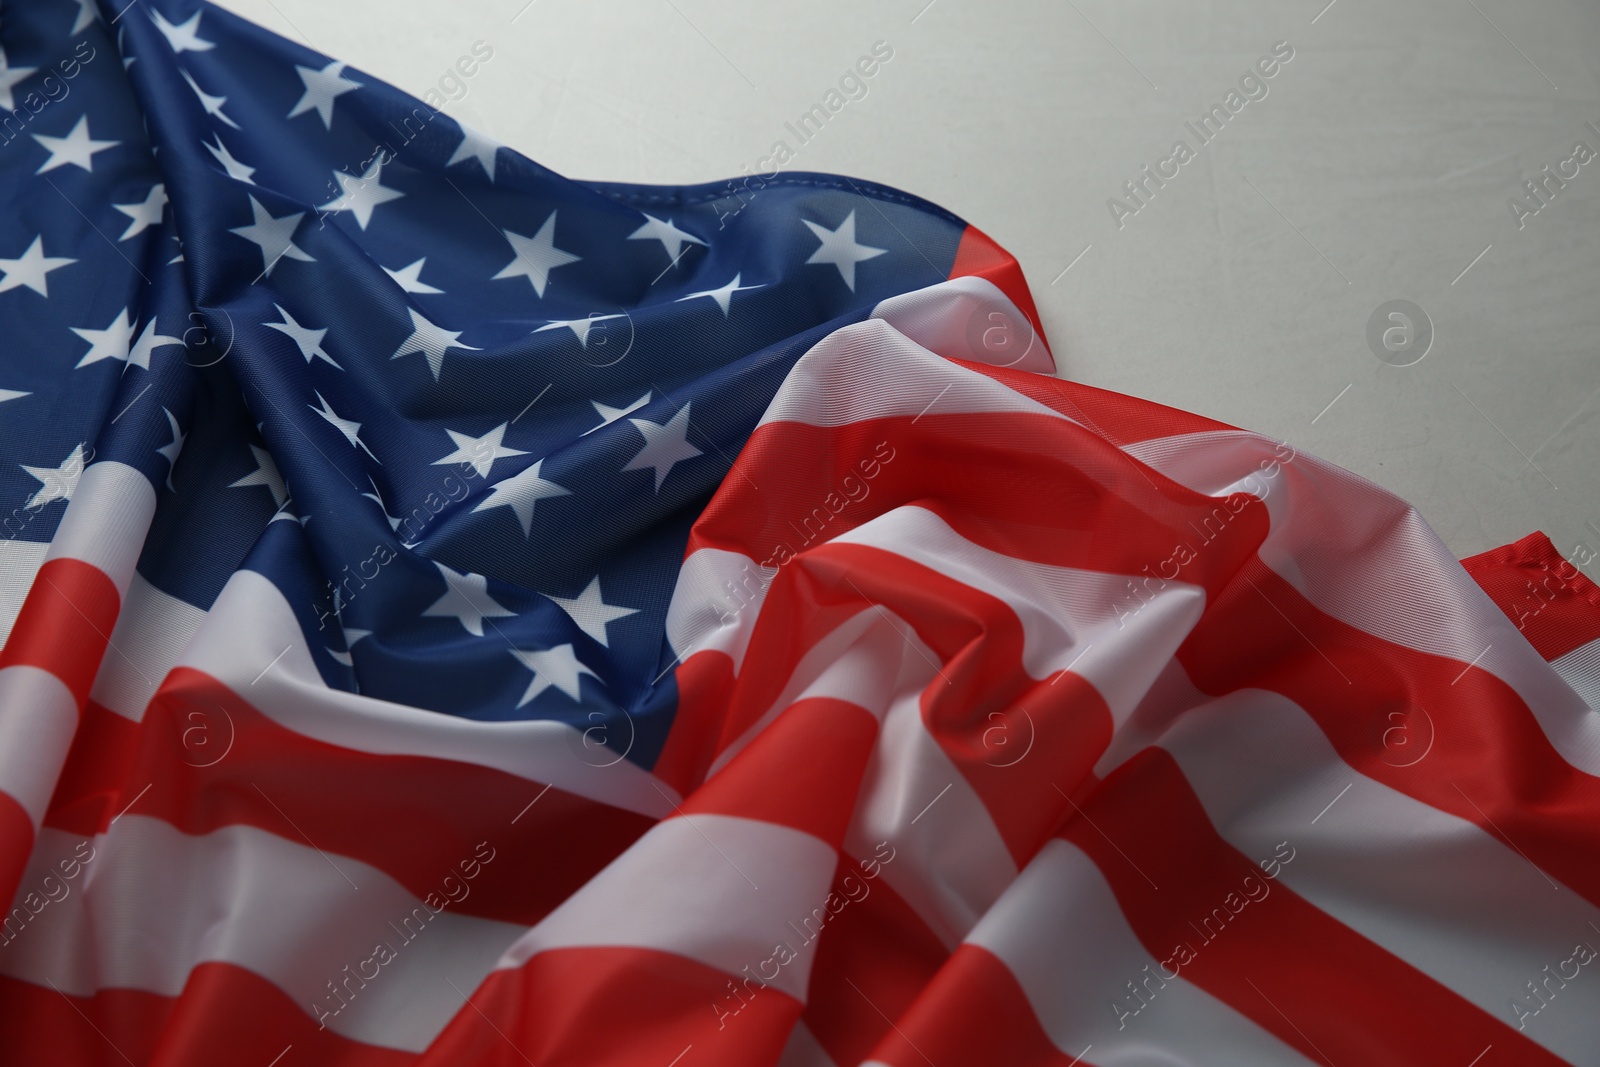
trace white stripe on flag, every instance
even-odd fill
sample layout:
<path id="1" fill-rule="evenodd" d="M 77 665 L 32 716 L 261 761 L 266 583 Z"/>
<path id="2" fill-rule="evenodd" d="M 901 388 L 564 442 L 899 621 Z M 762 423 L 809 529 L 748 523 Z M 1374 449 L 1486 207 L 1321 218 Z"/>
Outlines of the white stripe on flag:
<path id="1" fill-rule="evenodd" d="M 1577 692 L 1594 711 L 1600 712 L 1600 638 L 1570 651 L 1551 662 L 1551 666 L 1573 690 Z"/>
<path id="2" fill-rule="evenodd" d="M 454 1016 L 462 1001 L 439 976 L 449 975 L 464 988 L 474 988 L 525 927 L 430 909 L 384 873 L 349 857 L 330 855 L 249 826 L 234 825 L 195 837 L 159 820 L 130 813 L 92 842 L 94 851 L 75 882 L 69 880 L 0 954 L 0 973 L 85 998 L 99 989 L 127 988 L 176 998 L 196 965 L 211 961 L 232 963 L 271 981 L 313 1019 L 315 1002 L 340 1008 L 328 986 L 362 970 L 380 942 L 388 943 L 395 958 L 379 966 L 378 977 L 349 988 L 349 1003 L 325 1020 L 329 1030 L 368 1044 L 420 1052 Z M 22 892 L 35 892 L 81 844 L 83 836 L 45 829 L 22 882 Z"/>
<path id="3" fill-rule="evenodd" d="M 0 540 L 0 649 L 4 648 L 25 599 L 48 550 L 48 543 L 8 539 Z"/>
<path id="4" fill-rule="evenodd" d="M 1349 769 L 1309 715 L 1292 701 L 1260 690 L 1244 690 L 1188 710 L 1160 742 L 1176 759 L 1219 833 L 1247 856 L 1270 855 L 1279 841 L 1292 841 L 1297 859 L 1281 868 L 1280 881 L 1319 908 L 1512 1027 L 1518 1027 L 1512 1000 L 1533 1002 L 1523 983 L 1538 982 L 1570 956 L 1576 942 L 1600 943 L 1600 909 L 1554 883 L 1517 853 L 1474 824 L 1421 803 Z M 1595 1020 L 1600 1017 L 1600 982 L 1563 982 L 1558 1001 L 1526 1023 L 1524 1035 L 1563 1057 L 1580 1063 L 1595 1050 Z"/>
<path id="5" fill-rule="evenodd" d="M 127 591 L 111 639 L 90 693 L 90 700 L 133 721 L 141 721 L 152 696 L 170 669 L 179 662 L 183 651 L 203 620 L 207 612 L 154 587 L 135 572 Z"/>
<path id="6" fill-rule="evenodd" d="M 943 360 L 880 319 L 870 319 L 837 329 L 815 345 L 796 363 L 759 424 L 789 421 L 824 427 L 845 425 L 870 419 L 903 416 L 917 418 L 929 413 L 1026 413 L 1069 422 L 1073 421 L 990 377 Z"/>
<path id="7" fill-rule="evenodd" d="M 1233 491 L 1258 492 L 1264 483 L 1271 484 L 1263 498 L 1273 522 L 1258 556 L 1319 609 L 1357 629 L 1405 647 L 1458 660 L 1501 678 L 1528 705 L 1549 740 L 1567 762 L 1589 774 L 1600 775 L 1600 720 L 1540 656 L 1410 507 L 1397 497 L 1327 462 L 1303 454 L 1280 464 L 1275 477 L 1250 476 L 1278 455 L 1271 439 L 1242 431 L 1214 431 L 1147 440 L 1125 450 L 1180 483 L 1213 496 Z M 1385 531 L 1381 540 L 1371 537 L 1375 528 Z"/>
<path id="8" fill-rule="evenodd" d="M 47 554 L 47 560 L 70 558 L 90 564 L 106 574 L 120 594 L 126 592 L 146 539 L 158 499 L 149 479 L 141 470 L 121 462 L 105 461 L 90 464 L 80 477 Z"/>
<path id="9" fill-rule="evenodd" d="M 893 862 L 884 863 L 879 874 L 949 948 L 953 948 L 1017 875 L 1016 866 L 985 804 L 926 728 L 920 701 L 927 684 L 914 680 L 898 695 L 886 716 L 862 783 L 843 850 L 854 857 L 872 855 L 878 842 L 888 841 L 895 850 Z"/>
<path id="10" fill-rule="evenodd" d="M 1150 979 L 1161 967 L 1128 925 L 1108 884 L 1092 859 L 1068 842 L 1055 838 L 1042 849 L 966 940 L 991 952 L 1013 972 L 1050 1041 L 1069 1058 L 1092 1045 L 1095 1064 L 1171 1063 L 1191 1067 L 1293 1067 L 1311 1062 L 1253 1022 L 1182 977 Z M 1139 1004 L 1125 983 L 1150 980 L 1153 996 L 1135 1016 L 1122 1018 L 1112 1005 L 1126 1002 L 1126 1008 Z"/>
<path id="11" fill-rule="evenodd" d="M 360 751 L 455 760 L 490 767 L 630 811 L 660 817 L 670 813 L 677 795 L 627 759 L 598 768 L 577 757 L 577 729 L 559 722 L 532 720 L 481 722 L 392 703 L 327 687 L 315 666 L 292 608 L 276 585 L 253 570 L 235 571 L 179 662 L 218 679 L 279 725 L 315 740 Z"/>
<path id="12" fill-rule="evenodd" d="M 1117 724 L 1127 718 L 1161 669 L 1200 619 L 1205 602 L 1202 588 L 1173 581 L 1144 601 L 1131 592 L 1129 576 L 1036 563 L 998 553 L 965 539 L 933 511 L 909 506 L 892 510 L 834 539 L 831 543 L 869 545 L 905 558 L 1003 601 L 1017 616 L 1024 632 L 1023 670 L 1040 680 L 1068 667 L 1091 682 L 1106 700 Z M 1136 613 L 1127 607 L 1130 602 L 1140 608 Z"/>
<path id="13" fill-rule="evenodd" d="M 1038 334 L 1004 293 L 985 278 L 965 276 L 885 299 L 874 310 L 871 317 L 883 320 L 921 346 L 940 355 L 1054 376 L 1055 364 L 1043 336 Z"/>
<path id="14" fill-rule="evenodd" d="M 13 665 L 0 670 L 0 791 L 11 796 L 28 814 L 35 829 L 39 827 L 55 789 L 59 772 L 64 764 L 79 722 L 78 704 L 64 682 L 48 671 L 28 665 Z"/>
<path id="15" fill-rule="evenodd" d="M 516 968 L 541 951 L 588 946 L 626 946 L 674 953 L 737 977 L 747 966 L 754 975 L 782 941 L 799 953 L 766 983 L 804 1002 L 814 952 L 791 927 L 826 904 L 837 859 L 836 850 L 808 833 L 764 821 L 720 815 L 692 814 L 667 819 L 655 826 L 590 881 L 508 949 L 496 968 Z"/>

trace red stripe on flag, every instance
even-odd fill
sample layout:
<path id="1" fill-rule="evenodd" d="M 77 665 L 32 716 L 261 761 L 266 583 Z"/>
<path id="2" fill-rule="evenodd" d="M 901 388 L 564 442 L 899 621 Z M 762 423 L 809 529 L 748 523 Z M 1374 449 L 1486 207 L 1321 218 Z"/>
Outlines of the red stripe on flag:
<path id="1" fill-rule="evenodd" d="M 981 277 L 998 287 L 1026 317 L 1040 337 L 1045 337 L 1041 321 L 1020 265 L 1013 256 L 975 226 L 968 225 L 961 237 L 948 277 L 952 279 L 967 276 Z"/>
<path id="2" fill-rule="evenodd" d="M 1545 534 L 1536 531 L 1513 543 L 1462 560 L 1464 567 L 1548 662 L 1600 638 L 1600 588 L 1573 564 L 1584 564 L 1595 557 L 1593 552 L 1580 544 L 1570 560 L 1561 556 Z"/>
<path id="3" fill-rule="evenodd" d="M 980 797 L 1019 869 L 1049 839 L 1069 804 L 1050 786 L 1053 781 L 1075 781 L 1090 772 L 1112 738 L 1111 712 L 1096 689 L 1083 677 L 1066 671 L 1035 681 L 1021 667 L 1024 649 L 1022 625 L 1013 608 L 1000 599 L 888 551 L 861 545 L 832 543 L 808 553 L 804 565 L 814 574 L 837 569 L 836 591 L 858 593 L 860 609 L 877 604 L 903 618 L 942 663 L 940 684 L 928 687 L 920 703 L 926 729 Z"/>
<path id="4" fill-rule="evenodd" d="M 315 826 L 318 848 L 362 861 L 388 874 L 420 899 L 439 892 L 442 879 L 473 858 L 476 844 L 485 840 L 497 855 L 473 880 L 471 895 L 450 907 L 461 913 L 526 925 L 539 921 L 653 826 L 655 820 L 480 765 L 421 757 L 365 753 L 328 744 L 285 729 L 208 674 L 180 666 L 174 669 L 151 702 L 142 725 L 118 733 L 133 750 L 92 760 L 99 771 L 122 774 L 120 780 L 94 780 L 87 756 L 67 796 L 56 792 L 63 806 L 50 812 L 46 824 L 84 834 L 100 832 L 122 808 L 132 802 L 131 814 L 159 818 L 188 834 L 203 834 L 232 824 L 251 825 L 296 842 L 305 840 L 297 828 Z"/>
<path id="5" fill-rule="evenodd" d="M 721 653 L 693 653 L 691 649 L 673 673 L 678 692 L 677 706 L 667 738 L 652 773 L 682 796 L 688 795 L 704 778 L 722 745 L 719 741 L 727 728 L 726 713 L 736 682 L 731 658 Z"/>
<path id="6" fill-rule="evenodd" d="M 1252 877 L 1262 885 L 1259 858 L 1244 855 L 1219 836 L 1172 755 L 1154 747 L 1135 756 L 1079 799 L 1085 817 L 1071 820 L 1062 836 L 1090 855 L 1112 888 L 1125 918 L 1147 950 L 1162 960 L 1177 960 L 1179 973 L 1313 1060 L 1370 1067 L 1410 1067 L 1425 1063 L 1468 1062 L 1490 1043 L 1519 1066 L 1560 1065 L 1563 1061 L 1427 975 L 1324 913 L 1278 881 L 1259 899 L 1242 880 Z M 1178 948 L 1188 946 L 1188 963 Z"/>
<path id="7" fill-rule="evenodd" d="M 1600 870 L 1581 858 L 1600 849 L 1600 779 L 1573 768 L 1553 747 L 1521 696 L 1509 685 L 1458 660 L 1411 650 L 1331 618 L 1258 560 L 1254 553 L 1267 537 L 1266 506 L 1240 493 L 1247 503 L 1183 575 L 1206 586 L 1209 606 L 1179 658 L 1199 686 L 1217 696 L 1251 686 L 1280 692 L 1309 710 L 1352 767 L 1417 799 L 1493 830 L 1490 819 L 1537 863 L 1599 903 Z M 737 462 L 750 464 L 763 492 L 759 498 L 733 478 L 698 523 L 690 544 L 749 552 L 795 536 L 787 518 L 770 500 L 820 501 L 877 441 L 891 438 L 906 456 L 884 466 L 870 486 L 878 501 L 858 513 L 847 506 L 825 526 L 826 537 L 856 527 L 865 517 L 905 503 L 930 508 L 970 540 L 1011 556 L 1127 574 L 1166 555 L 1189 527 L 1224 505 L 1182 488 L 1078 427 L 1052 420 L 931 413 L 915 420 L 882 420 L 829 429 L 784 422 L 762 427 Z M 756 684 L 770 700 L 812 637 L 788 633 L 776 608 L 791 577 L 781 570 L 755 627 L 748 664 L 759 666 Z M 1441 716 L 1434 752 L 1418 766 L 1398 769 L 1386 761 L 1382 740 L 1398 693 Z M 742 683 L 726 718 L 726 739 L 752 724 L 767 706 Z M 1350 715 L 1351 702 L 1373 709 L 1370 718 Z M 1061 454 L 1075 455 L 1077 470 L 1062 470 Z M 806 466 L 782 460 L 797 453 L 814 457 Z M 929 492 L 930 469 L 938 469 L 937 494 Z M 1004 462 L 1007 478 L 993 475 Z"/>
<path id="8" fill-rule="evenodd" d="M 717 814 L 756 819 L 808 833 L 836 847 L 841 845 L 856 803 L 857 793 L 878 733 L 877 719 L 857 705 L 831 698 L 819 697 L 800 700 L 788 707 L 724 768 L 693 792 L 681 805 L 682 814 Z"/>
<path id="9" fill-rule="evenodd" d="M 141 724 L 109 710 L 91 700 L 86 707 L 44 820 L 45 825 L 86 836 L 93 836 L 105 828 L 120 809 L 118 799 L 141 740 Z"/>
<path id="10" fill-rule="evenodd" d="M 1007 367 L 996 367 L 952 358 L 953 363 L 995 379 L 1010 388 L 1088 427 L 1119 446 L 1125 447 L 1143 441 L 1199 432 L 1236 430 L 1233 426 L 1200 415 L 1081 383 L 1052 378 Z"/>
<path id="11" fill-rule="evenodd" d="M 1480 826 L 1593 903 L 1600 904 L 1600 869 L 1591 858 L 1600 853 L 1600 779 L 1570 765 L 1553 746 L 1522 697 L 1499 677 L 1448 657 L 1432 655 L 1384 641 L 1321 612 L 1284 579 L 1258 562 L 1235 584 L 1217 594 L 1178 653 L 1196 686 L 1216 696 L 1251 687 L 1279 693 L 1305 708 L 1351 768 L 1394 789 Z M 1431 743 L 1425 758 L 1398 768 L 1385 758 L 1384 736 L 1390 712 L 1414 705 L 1423 708 L 1432 720 Z"/>
<path id="12" fill-rule="evenodd" d="M 246 1064 L 288 1067 L 405 1067 L 416 1062 L 415 1054 L 355 1042 L 323 1028 L 277 986 L 247 970 L 229 964 L 203 963 L 190 972 L 182 993 L 175 998 L 133 989 L 102 989 L 91 997 L 74 996 L 0 975 L 0 1047 L 6 1050 L 6 1062 L 20 1065 L 49 1064 L 53 1067 L 115 1067 L 119 1065 Z"/>
<path id="13" fill-rule="evenodd" d="M 860 862 L 844 855 L 831 891 L 852 902 L 830 918 L 819 940 L 802 1020 L 836 1064 L 861 1064 L 890 1027 L 888 1020 L 897 1019 L 911 1006 L 950 955 L 917 914 L 881 875 L 882 867 L 874 857 Z"/>
<path id="14" fill-rule="evenodd" d="M 424 1054 L 417 1067 L 525 1067 L 529 1062 L 544 1067 L 663 1067 L 698 1064 L 737 1067 L 775 1063 L 801 1010 L 798 1001 L 774 988 L 735 982 L 732 976 L 673 953 L 634 948 L 587 947 L 541 951 L 519 969 L 492 972 Z"/>
<path id="15" fill-rule="evenodd" d="M 28 813 L 13 797 L 0 790 L 0 854 L 12 867 L 8 880 L 0 884 L 0 890 L 5 894 L 0 899 L 0 905 L 10 906 L 18 887 L 16 879 L 20 879 L 36 838 L 33 822 Z M 0 940 L 8 940 L 16 934 L 2 923 L 9 912 L 0 912 Z M 4 1047 L 4 1042 L 0 1040 L 0 1047 Z"/>
<path id="16" fill-rule="evenodd" d="M 935 409 L 921 416 L 877 419 L 830 428 L 785 421 L 760 427 L 739 454 L 732 472 L 695 525 L 685 554 L 708 547 L 743 553 L 769 566 L 839 536 L 898 506 L 930 509 L 964 537 L 996 552 L 1031 561 L 1137 576 L 1172 556 L 1174 545 L 1223 508 L 1227 529 L 1183 575 L 1185 580 L 1225 585 L 1267 536 L 1269 520 L 1265 504 L 1245 493 L 1221 499 L 1195 492 L 1150 469 L 1092 431 L 1051 416 L 1016 413 L 942 413 Z M 873 464 L 874 476 L 863 478 L 860 462 L 875 455 L 880 442 L 890 442 L 892 459 Z M 840 490 L 860 483 L 868 492 L 852 502 Z"/>
<path id="17" fill-rule="evenodd" d="M 80 708 L 85 704 L 120 609 L 120 595 L 111 580 L 95 566 L 67 557 L 47 561 L 41 568 L 22 606 L 8 642 L 0 653 L 0 668 L 24 664 L 46 670 L 66 684 Z"/>
<path id="18" fill-rule="evenodd" d="M 841 597 L 835 593 L 830 582 L 820 581 L 803 568 L 787 567 L 779 571 L 777 583 L 768 591 L 762 611 L 756 616 L 754 630 L 738 677 L 729 689 L 719 715 L 714 750 L 720 753 L 761 720 L 781 697 L 798 664 L 812 648 L 857 614 L 871 608 L 852 590 Z M 726 656 L 710 652 L 691 659 L 708 659 L 718 664 L 727 664 Z M 694 670 L 714 677 L 718 668 L 698 668 Z M 697 695 L 692 693 L 680 697 L 680 703 Z M 703 674 L 690 673 L 691 684 Z"/>
<path id="19" fill-rule="evenodd" d="M 1093 1067 L 1093 1060 L 1066 1055 L 1053 1044 L 1031 1009 L 1026 993 L 1010 970 L 988 950 L 972 945 L 960 946 L 917 1001 L 896 1023 L 872 1054 L 872 1059 L 894 1067 L 925 1067 L 930 1063 L 943 1067 L 993 1067 L 996 1063 L 1014 1067 Z M 1084 961 L 1062 960 L 1062 966 L 1084 965 Z M 1150 1063 L 1160 1054 L 1152 1049 Z"/>

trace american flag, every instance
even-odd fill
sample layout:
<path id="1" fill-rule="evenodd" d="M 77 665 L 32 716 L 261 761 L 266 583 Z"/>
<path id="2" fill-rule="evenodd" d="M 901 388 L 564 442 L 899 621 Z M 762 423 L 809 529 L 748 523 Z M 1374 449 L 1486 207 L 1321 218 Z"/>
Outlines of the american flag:
<path id="1" fill-rule="evenodd" d="M 678 188 L 570 181 L 354 68 L 191 0 L 24 0 L 0 22 L 0 896 L 0 1063 L 32 1065 L 567 1065 L 855 1067 L 1600 1064 L 1600 591 L 1541 534 L 1459 563 L 1405 501 L 1286 442 L 1058 378 L 1018 264 L 983 233 L 929 202 L 863 180 L 801 172 Z"/>

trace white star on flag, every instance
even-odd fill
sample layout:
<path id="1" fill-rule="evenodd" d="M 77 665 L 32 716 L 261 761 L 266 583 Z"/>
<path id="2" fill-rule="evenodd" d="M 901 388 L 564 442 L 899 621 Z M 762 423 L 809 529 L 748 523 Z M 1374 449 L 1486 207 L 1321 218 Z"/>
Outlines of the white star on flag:
<path id="1" fill-rule="evenodd" d="M 22 469 L 41 483 L 41 488 L 23 505 L 29 509 L 35 509 L 56 500 L 70 501 L 73 492 L 84 469 L 83 445 L 79 444 L 59 466 L 54 468 L 22 465 Z"/>
<path id="2" fill-rule="evenodd" d="M 568 495 L 572 495 L 570 490 L 542 477 L 541 471 L 544 460 L 541 459 L 522 471 L 493 485 L 488 496 L 472 510 L 478 512 L 497 507 L 509 507 L 516 517 L 526 537 L 531 534 L 531 523 L 538 500 Z"/>
<path id="3" fill-rule="evenodd" d="M 802 220 L 820 242 L 819 246 L 805 263 L 810 264 L 827 264 L 836 266 L 842 278 L 851 291 L 855 291 L 855 268 L 857 263 L 883 255 L 887 250 L 857 243 L 855 213 L 853 209 L 836 230 L 830 230 L 808 220 Z"/>
<path id="4" fill-rule="evenodd" d="M 361 88 L 361 83 L 345 78 L 341 75 L 348 64 L 340 61 L 332 61 L 320 70 L 296 65 L 296 70 L 304 86 L 304 93 L 286 117 L 290 119 L 315 109 L 325 126 L 330 131 L 335 102 L 338 97 Z"/>
<path id="5" fill-rule="evenodd" d="M 338 662 L 348 667 L 353 666 L 353 648 L 361 640 L 370 636 L 373 631 L 340 626 L 347 651 L 340 652 L 328 647 L 329 655 Z M 334 587 L 337 595 L 339 587 Z"/>
<path id="6" fill-rule="evenodd" d="M 361 423 L 341 418 L 334 413 L 327 401 L 319 392 L 313 391 L 321 406 L 307 405 L 311 410 L 315 411 L 326 421 L 340 431 L 350 444 L 361 449 L 378 462 L 377 458 L 359 437 Z"/>
<path id="7" fill-rule="evenodd" d="M 223 113 L 222 108 L 226 103 L 227 98 L 222 96 L 212 96 L 204 92 L 188 71 L 180 67 L 179 72 L 196 96 L 205 112 L 231 128 L 240 129 L 236 122 Z"/>
<path id="8" fill-rule="evenodd" d="M 429 367 L 436 382 L 440 379 L 444 356 L 449 348 L 476 351 L 480 349 L 462 344 L 457 340 L 463 331 L 448 331 L 433 323 L 414 308 L 408 308 L 413 328 L 411 335 L 401 344 L 390 359 L 396 359 L 409 354 L 422 353 L 426 355 Z"/>
<path id="9" fill-rule="evenodd" d="M 445 166 L 453 166 L 459 163 L 476 160 L 493 183 L 496 175 L 497 150 L 501 147 L 500 143 L 464 124 L 460 124 L 462 139 Z"/>
<path id="10" fill-rule="evenodd" d="M 93 173 L 93 155 L 121 144 L 118 140 L 96 140 L 91 137 L 87 115 L 82 115 L 65 137 L 55 137 L 39 134 L 32 135 L 35 140 L 50 152 L 49 158 L 33 173 L 42 174 L 70 164 Z"/>
<path id="11" fill-rule="evenodd" d="M 503 229 L 503 235 L 515 252 L 515 258 L 495 276 L 494 280 L 526 276 L 538 296 L 543 297 L 550 270 L 579 261 L 582 257 L 554 248 L 554 229 L 558 212 L 553 210 L 532 239 Z"/>
<path id="12" fill-rule="evenodd" d="M 376 206 L 400 198 L 406 194 L 381 184 L 381 160 L 374 160 L 360 177 L 341 171 L 333 172 L 340 189 L 339 195 L 317 209 L 322 212 L 350 211 L 355 217 L 360 229 L 365 230 L 369 224 Z"/>
<path id="13" fill-rule="evenodd" d="M 300 353 L 309 364 L 316 357 L 324 360 L 337 369 L 343 369 L 322 347 L 322 340 L 328 332 L 328 328 L 312 329 L 301 324 L 282 306 L 274 304 L 276 310 L 282 318 L 282 322 L 266 322 L 261 325 L 283 334 L 295 343 Z"/>
<path id="14" fill-rule="evenodd" d="M 214 42 L 201 39 L 198 35 L 198 28 L 202 13 L 198 12 L 182 24 L 174 24 L 170 22 L 157 11 L 151 13 L 153 21 L 175 53 L 190 51 L 200 52 L 214 49 Z"/>
<path id="15" fill-rule="evenodd" d="M 732 294 L 739 291 L 746 291 L 764 288 L 766 285 L 741 286 L 742 273 L 738 273 L 730 282 L 719 288 L 693 293 L 679 298 L 674 302 L 682 302 L 702 297 L 708 297 L 714 300 L 726 318 L 730 315 Z"/>
<path id="16" fill-rule="evenodd" d="M 34 73 L 37 67 L 13 67 L 0 60 L 0 110 L 13 111 L 16 107 L 13 91 L 14 87 Z"/>
<path id="17" fill-rule="evenodd" d="M 126 356 L 126 366 L 139 366 L 146 371 L 150 369 L 151 356 L 156 348 L 171 346 L 180 346 L 184 344 L 183 338 L 155 333 L 157 317 L 153 316 L 147 322 Z"/>
<path id="18" fill-rule="evenodd" d="M 388 512 L 375 481 L 369 473 L 369 482 L 372 486 L 374 492 L 361 494 L 364 498 L 374 501 L 380 508 L 392 531 L 397 531 L 403 520 L 391 516 Z M 402 546 L 410 548 L 415 546 L 402 540 Z"/>
<path id="19" fill-rule="evenodd" d="M 273 498 L 275 507 L 281 508 L 288 499 L 287 487 L 270 453 L 263 449 L 251 444 L 250 449 L 257 465 L 255 470 L 229 484 L 229 488 L 239 487 L 262 486 L 268 488 Z"/>
<path id="20" fill-rule="evenodd" d="M 506 609 L 493 600 L 487 590 L 486 579 L 483 575 L 456 571 L 435 560 L 435 565 L 446 582 L 447 592 L 422 613 L 425 617 L 455 618 L 472 636 L 484 636 L 483 620 L 496 617 L 513 617 L 515 613 Z"/>
<path id="21" fill-rule="evenodd" d="M 556 688 L 575 702 L 580 700 L 580 676 L 585 675 L 600 678 L 595 672 L 578 660 L 571 644 L 565 644 L 546 650 L 510 650 L 511 654 L 535 674 L 517 705 L 521 708 L 549 688 Z"/>
<path id="22" fill-rule="evenodd" d="M 130 309 L 124 308 L 105 329 L 71 328 L 81 339 L 90 342 L 90 347 L 73 369 L 78 369 L 105 359 L 114 359 L 124 362 L 128 366 L 136 366 L 148 371 L 154 351 L 159 348 L 185 345 L 182 338 L 158 333 L 156 316 L 147 321 L 134 341 L 134 320 L 130 318 Z"/>
<path id="23" fill-rule="evenodd" d="M 699 449 L 687 442 L 686 437 L 689 427 L 690 404 L 686 403 L 666 424 L 659 425 L 644 419 L 635 418 L 627 420 L 645 437 L 645 446 L 623 467 L 622 471 L 653 469 L 655 474 L 655 491 L 659 491 L 666 478 L 677 463 L 703 455 Z"/>
<path id="24" fill-rule="evenodd" d="M 619 408 L 612 407 L 595 400 L 590 400 L 591 404 L 603 421 L 598 425 L 586 430 L 581 436 L 592 433 L 645 406 L 651 401 L 654 392 L 648 391 L 644 395 L 625 407 Z"/>
<path id="25" fill-rule="evenodd" d="M 252 196 L 248 196 L 254 220 L 251 225 L 233 228 L 228 231 L 259 245 L 264 265 L 263 274 L 270 274 L 279 261 L 285 257 L 305 262 L 314 262 L 314 258 L 293 243 L 293 236 L 305 214 L 301 211 L 276 219 Z"/>
<path id="26" fill-rule="evenodd" d="M 383 269 L 405 292 L 421 294 L 441 294 L 443 290 L 421 282 L 420 275 L 426 261 L 424 257 L 405 267 L 398 270 Z"/>
<path id="27" fill-rule="evenodd" d="M 106 329 L 71 328 L 72 332 L 90 343 L 90 348 L 73 369 L 77 369 L 108 358 L 126 361 L 133 336 L 133 323 L 128 309 L 124 308 Z"/>
<path id="28" fill-rule="evenodd" d="M 142 202 L 111 205 L 118 211 L 128 216 L 131 221 L 117 241 L 123 241 L 139 234 L 149 227 L 159 225 L 168 199 L 163 182 L 153 185 Z"/>
<path id="29" fill-rule="evenodd" d="M 0 258 L 0 293 L 23 285 L 48 298 L 47 273 L 77 262 L 71 258 L 45 256 L 42 247 L 42 235 L 38 235 L 21 257 L 12 259 Z"/>
<path id="30" fill-rule="evenodd" d="M 220 134 L 215 134 L 215 146 L 208 142 L 202 142 L 202 146 L 216 159 L 230 178 L 249 184 L 255 184 L 252 177 L 256 168 L 246 165 L 233 156 L 221 140 Z"/>
<path id="31" fill-rule="evenodd" d="M 167 460 L 169 464 L 169 468 L 166 485 L 169 491 L 175 491 L 172 482 L 172 476 L 177 459 L 180 454 L 187 436 L 180 429 L 176 418 L 167 408 L 163 407 L 173 438 L 169 444 L 157 449 L 157 453 Z"/>
<path id="32" fill-rule="evenodd" d="M 638 609 L 625 608 L 606 604 L 602 597 L 599 577 L 595 576 L 582 592 L 576 598 L 566 598 L 543 594 L 561 607 L 582 631 L 604 646 L 608 646 L 607 625 L 611 622 L 638 613 Z"/>
<path id="33" fill-rule="evenodd" d="M 74 24 L 69 33 L 75 35 L 81 32 L 96 21 L 98 16 L 98 10 L 96 6 L 96 0 L 76 0 L 79 7 Z"/>
<path id="34" fill-rule="evenodd" d="M 456 450 L 436 461 L 431 465 L 445 465 L 455 463 L 466 463 L 471 465 L 479 477 L 487 477 L 494 461 L 499 458 L 527 455 L 525 451 L 503 446 L 502 441 L 509 424 L 504 422 L 478 438 L 452 430 L 445 430 L 456 446 Z"/>
<path id="35" fill-rule="evenodd" d="M 641 212 L 647 221 L 630 235 L 628 240 L 659 240 L 674 266 L 679 259 L 685 243 L 705 246 L 704 241 L 680 229 L 672 222 Z"/>

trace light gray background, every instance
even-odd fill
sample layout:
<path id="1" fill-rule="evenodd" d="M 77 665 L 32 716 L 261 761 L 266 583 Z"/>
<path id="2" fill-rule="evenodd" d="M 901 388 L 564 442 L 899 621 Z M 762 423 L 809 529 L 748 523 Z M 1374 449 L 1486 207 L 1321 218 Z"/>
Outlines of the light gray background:
<path id="1" fill-rule="evenodd" d="M 1459 556 L 1478 552 L 1543 528 L 1563 554 L 1600 545 L 1600 299 L 1600 158 L 1589 164 L 1520 228 L 1507 203 L 1525 179 L 1569 156 L 1580 139 L 1599 152 L 1600 5 L 1572 0 L 1294 0 L 1009 0 L 830 0 L 778 6 L 711 0 L 339 0 L 224 0 L 225 7 L 421 96 L 479 39 L 496 51 L 446 111 L 569 177 L 649 182 L 712 182 L 755 168 L 784 130 L 880 39 L 896 50 L 863 99 L 847 104 L 789 166 L 875 179 L 932 199 L 984 229 L 1023 263 L 1063 376 L 1172 405 L 1273 435 L 1364 475 L 1412 502 Z M 1119 229 L 1106 202 L 1189 131 L 1185 129 L 1281 40 L 1296 54 L 1200 154 Z M 1366 323 L 1379 304 L 1401 297 L 1422 306 L 1436 328 L 1430 353 L 1409 368 L 1385 365 L 1368 349 Z"/>

